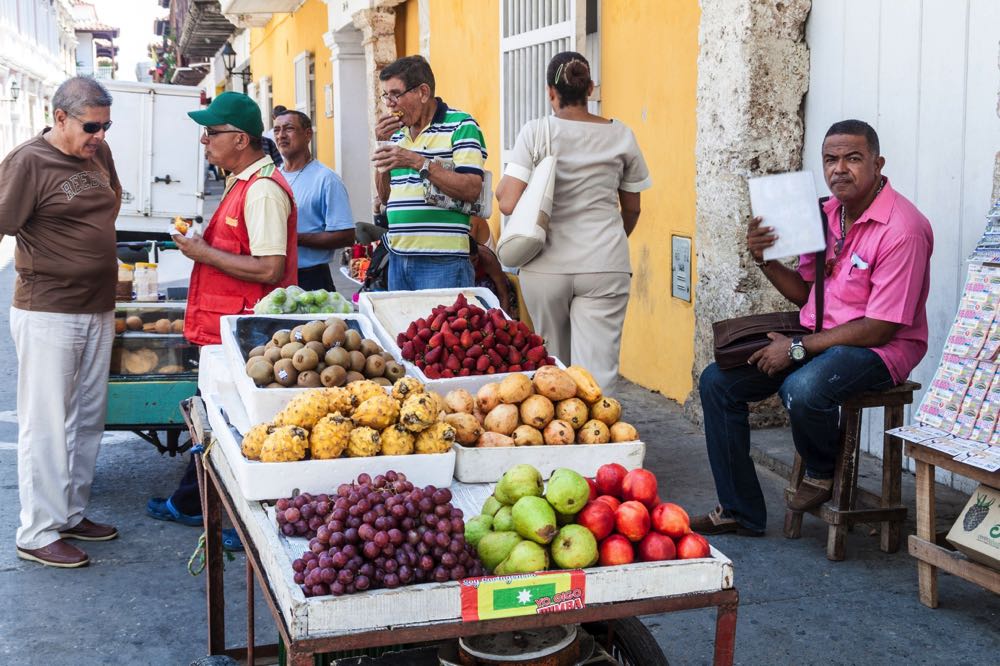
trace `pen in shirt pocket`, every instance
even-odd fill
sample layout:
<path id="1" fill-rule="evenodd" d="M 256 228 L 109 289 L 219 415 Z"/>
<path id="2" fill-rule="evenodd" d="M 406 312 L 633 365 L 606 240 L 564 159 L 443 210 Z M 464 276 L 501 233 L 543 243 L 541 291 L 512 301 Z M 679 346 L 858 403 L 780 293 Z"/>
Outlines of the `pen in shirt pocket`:
<path id="1" fill-rule="evenodd" d="M 852 253 L 851 258 L 851 268 L 850 272 L 853 272 L 853 269 L 856 268 L 860 270 L 866 270 L 869 268 L 869 264 L 865 261 L 856 253 Z"/>

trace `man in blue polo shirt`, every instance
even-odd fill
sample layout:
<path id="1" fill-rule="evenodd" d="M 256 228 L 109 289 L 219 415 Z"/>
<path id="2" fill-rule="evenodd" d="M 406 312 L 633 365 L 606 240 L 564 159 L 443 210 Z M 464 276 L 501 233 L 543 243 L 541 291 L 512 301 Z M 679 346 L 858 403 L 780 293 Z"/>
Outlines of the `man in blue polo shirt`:
<path id="1" fill-rule="evenodd" d="M 274 129 L 275 141 L 284 160 L 280 170 L 292 189 L 298 211 L 298 285 L 306 290 L 322 289 L 336 291 L 329 266 L 336 249 L 352 245 L 355 238 L 355 227 L 346 188 L 338 175 L 313 157 L 309 151 L 313 134 L 311 119 L 302 112 L 289 110 L 275 118 Z"/>

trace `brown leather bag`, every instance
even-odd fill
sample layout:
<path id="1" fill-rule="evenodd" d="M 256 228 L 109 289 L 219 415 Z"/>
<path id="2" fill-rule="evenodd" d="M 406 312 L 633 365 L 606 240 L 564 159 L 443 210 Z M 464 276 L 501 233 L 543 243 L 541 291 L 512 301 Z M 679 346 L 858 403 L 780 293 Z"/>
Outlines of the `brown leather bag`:
<path id="1" fill-rule="evenodd" d="M 801 326 L 798 311 L 783 311 L 732 318 L 713 323 L 714 353 L 717 365 L 724 370 L 746 365 L 750 357 L 757 351 L 767 346 L 771 341 L 766 335 L 774 331 L 790 338 L 814 332 Z M 815 283 L 816 295 L 816 323 L 815 332 L 821 331 L 824 317 L 824 287 L 826 252 L 825 248 L 815 253 L 816 277 Z M 819 199 L 820 216 L 825 238 L 826 228 L 826 219 L 822 208 L 828 197 Z"/>

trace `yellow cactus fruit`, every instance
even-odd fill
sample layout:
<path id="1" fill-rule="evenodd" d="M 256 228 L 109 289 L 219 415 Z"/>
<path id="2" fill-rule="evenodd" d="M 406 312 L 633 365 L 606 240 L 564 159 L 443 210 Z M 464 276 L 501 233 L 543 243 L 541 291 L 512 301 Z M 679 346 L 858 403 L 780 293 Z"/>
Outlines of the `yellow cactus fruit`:
<path id="1" fill-rule="evenodd" d="M 392 397 L 401 402 L 406 399 L 409 395 L 424 392 L 424 386 L 420 381 L 413 377 L 405 376 L 396 381 L 392 389 Z"/>
<path id="2" fill-rule="evenodd" d="M 246 434 L 243 438 L 241 449 L 244 456 L 250 460 L 259 460 L 262 446 L 268 434 L 268 430 L 271 424 L 265 423 L 253 426 Z"/>
<path id="3" fill-rule="evenodd" d="M 322 388 L 327 398 L 328 402 L 328 413 L 334 413 L 338 412 L 345 416 L 349 416 L 353 409 L 350 392 L 346 388 L 340 387 Z"/>
<path id="4" fill-rule="evenodd" d="M 415 447 L 415 452 L 419 454 L 426 454 L 445 453 L 451 449 L 456 437 L 455 429 L 450 425 L 444 422 L 437 422 L 422 431 L 416 436 Z"/>
<path id="5" fill-rule="evenodd" d="M 446 405 L 444 397 L 440 394 L 434 391 L 425 391 L 425 393 L 435 402 L 435 412 L 439 417 L 442 416 L 446 413 Z"/>
<path id="6" fill-rule="evenodd" d="M 417 393 L 405 399 L 400 410 L 399 422 L 410 432 L 418 433 L 428 428 L 437 421 L 439 410 L 436 403 L 432 397 L 425 393 Z"/>
<path id="7" fill-rule="evenodd" d="M 361 403 L 370 398 L 377 395 L 386 395 L 385 388 L 376 382 L 369 380 L 362 380 L 349 383 L 346 388 L 350 394 L 353 407 L 357 408 Z"/>
<path id="8" fill-rule="evenodd" d="M 338 413 L 325 416 L 313 427 L 309 439 L 312 459 L 331 459 L 340 457 L 343 452 L 347 447 L 350 434 L 354 426 L 351 420 L 342 416 Z"/>
<path id="9" fill-rule="evenodd" d="M 359 404 L 354 411 L 352 417 L 355 424 L 359 426 L 367 426 L 380 431 L 395 423 L 398 419 L 400 410 L 399 405 L 395 400 L 383 391 L 379 394 L 371 397 Z"/>
<path id="10" fill-rule="evenodd" d="M 273 426 L 262 445 L 260 456 L 261 462 L 283 462 L 296 461 L 304 459 L 307 451 L 309 434 L 304 428 L 292 425 L 285 425 L 281 426 Z"/>
<path id="11" fill-rule="evenodd" d="M 415 441 L 414 435 L 409 432 L 401 425 L 397 423 L 382 430 L 380 437 L 381 443 L 381 451 L 382 455 L 408 455 L 414 453 Z"/>
<path id="12" fill-rule="evenodd" d="M 380 451 L 381 445 L 379 432 L 369 427 L 363 426 L 352 429 L 350 433 L 347 449 L 348 456 L 353 457 L 369 457 L 378 455 Z"/>
<path id="13" fill-rule="evenodd" d="M 602 396 L 601 388 L 591 374 L 585 369 L 580 366 L 572 365 L 565 369 L 577 386 L 576 396 L 589 404 L 597 402 Z"/>
<path id="14" fill-rule="evenodd" d="M 294 397 L 275 417 L 273 423 L 279 426 L 296 426 L 307 429 L 311 428 L 324 416 L 328 413 L 329 402 L 324 389 L 310 389 Z"/>

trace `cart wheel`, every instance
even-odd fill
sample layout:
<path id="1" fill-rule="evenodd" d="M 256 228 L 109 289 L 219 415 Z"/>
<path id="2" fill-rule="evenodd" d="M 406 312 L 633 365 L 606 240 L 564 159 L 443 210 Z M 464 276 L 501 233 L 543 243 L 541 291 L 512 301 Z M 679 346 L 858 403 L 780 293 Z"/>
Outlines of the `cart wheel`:
<path id="1" fill-rule="evenodd" d="M 605 622 L 588 623 L 583 625 L 621 666 L 668 666 L 668 662 L 659 645 L 647 627 L 636 616 Z"/>

